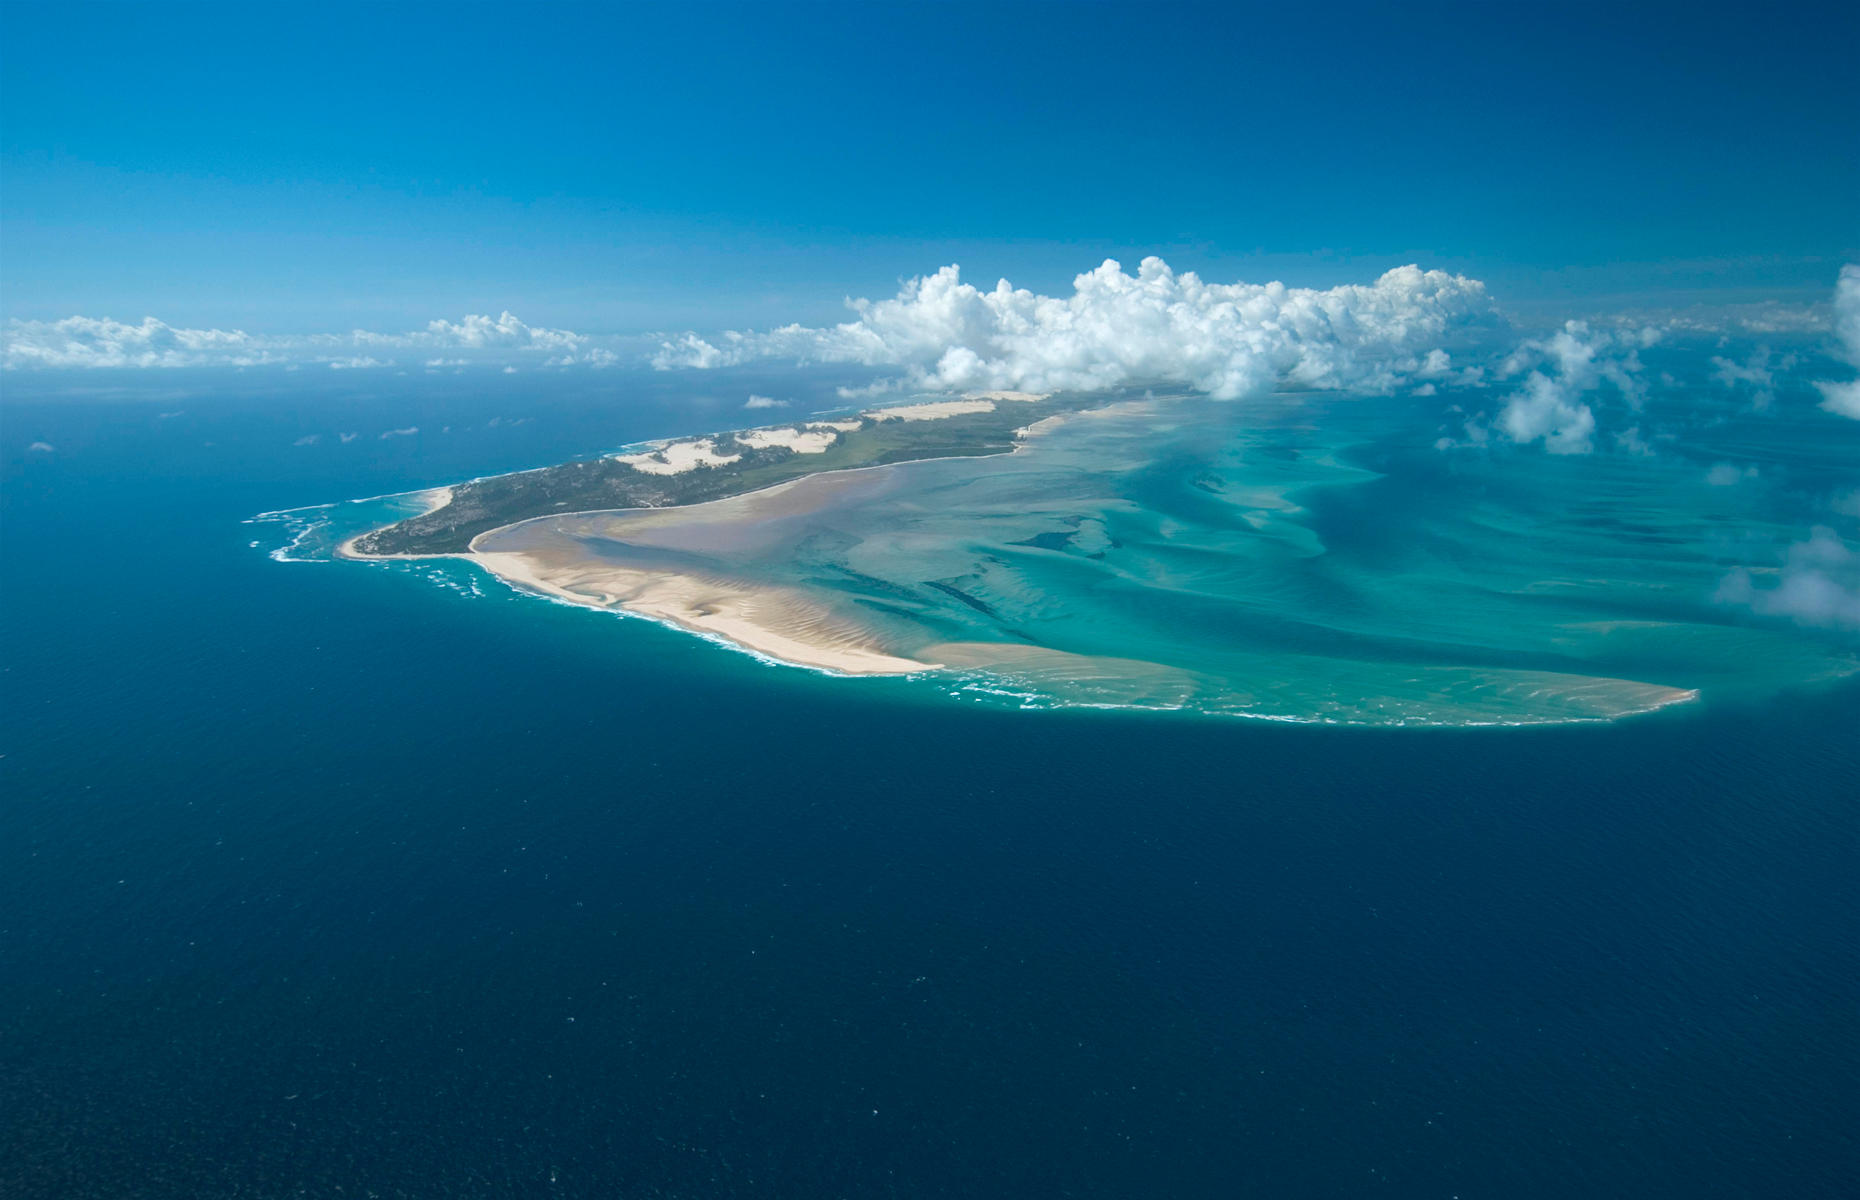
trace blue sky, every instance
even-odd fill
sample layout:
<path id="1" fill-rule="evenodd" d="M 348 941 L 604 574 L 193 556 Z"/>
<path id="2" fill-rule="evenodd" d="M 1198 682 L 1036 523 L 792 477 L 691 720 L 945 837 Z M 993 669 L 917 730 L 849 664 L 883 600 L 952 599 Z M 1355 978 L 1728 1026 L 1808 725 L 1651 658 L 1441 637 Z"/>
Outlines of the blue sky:
<path id="1" fill-rule="evenodd" d="M 845 295 L 889 296 L 900 280 L 957 261 L 970 281 L 1058 291 L 1109 255 L 1133 267 L 1147 253 L 1211 278 L 1328 287 L 1411 261 L 1481 278 L 1509 310 L 1556 313 L 1709 301 L 1826 300 L 1841 263 L 1860 259 L 1860 8 L 1847 4 L 1756 7 L 1567 5 L 1157 7 L 1128 5 L 242 6 L 10 4 L 5 11 L 0 259 L 6 317 L 43 320 L 79 314 L 267 332 L 418 327 L 435 317 L 514 310 L 531 324 L 605 333 L 835 321 Z"/>

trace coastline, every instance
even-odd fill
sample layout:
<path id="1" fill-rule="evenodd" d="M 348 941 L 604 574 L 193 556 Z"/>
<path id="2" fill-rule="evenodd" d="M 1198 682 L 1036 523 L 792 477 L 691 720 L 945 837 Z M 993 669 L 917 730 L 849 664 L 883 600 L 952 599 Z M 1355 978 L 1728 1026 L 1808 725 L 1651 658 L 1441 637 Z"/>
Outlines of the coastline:
<path id="1" fill-rule="evenodd" d="M 459 555 L 413 555 L 391 554 L 387 555 L 367 554 L 356 549 L 355 543 L 362 537 L 376 530 L 366 530 L 340 542 L 335 549 L 337 558 L 360 561 L 383 561 L 395 559 L 409 560 L 444 557 L 464 557 Z M 442 486 L 412 493 L 427 504 L 419 513 L 409 515 L 420 516 L 436 512 L 451 503 L 454 494 L 452 486 Z"/>

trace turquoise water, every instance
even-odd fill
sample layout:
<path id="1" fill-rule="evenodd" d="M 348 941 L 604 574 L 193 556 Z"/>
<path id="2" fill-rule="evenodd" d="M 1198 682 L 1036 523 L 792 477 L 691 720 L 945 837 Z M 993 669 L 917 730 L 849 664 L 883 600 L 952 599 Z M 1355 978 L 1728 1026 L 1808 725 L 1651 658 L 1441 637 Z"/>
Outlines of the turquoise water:
<path id="1" fill-rule="evenodd" d="M 1169 709 L 1277 720 L 1364 724 L 1513 724 L 1618 718 L 1711 694 L 1752 697 L 1841 677 L 1857 667 L 1852 636 L 1757 618 L 1716 598 L 1727 573 L 1801 530 L 1801 517 L 1761 474 L 1811 477 L 1828 447 L 1808 430 L 1794 443 L 1771 427 L 1758 472 L 1717 487 L 1695 457 L 1441 452 L 1408 401 L 1286 397 L 1250 404 L 1142 398 L 1047 423 L 1012 456 L 934 461 L 817 477 L 764 494 L 672 511 L 544 518 L 483 537 L 480 549 L 542 551 L 779 590 L 889 652 L 947 668 L 924 675 L 922 686 L 1024 707 L 1097 706 Z M 382 501 L 329 514 L 330 530 L 352 532 L 392 511 Z M 313 553 L 335 533 L 324 531 L 290 552 Z"/>

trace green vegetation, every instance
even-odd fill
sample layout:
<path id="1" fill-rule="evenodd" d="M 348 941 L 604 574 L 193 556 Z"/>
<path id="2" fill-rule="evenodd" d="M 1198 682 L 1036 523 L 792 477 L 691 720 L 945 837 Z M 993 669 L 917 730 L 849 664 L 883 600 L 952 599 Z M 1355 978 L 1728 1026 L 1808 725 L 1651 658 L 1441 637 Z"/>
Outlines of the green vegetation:
<path id="1" fill-rule="evenodd" d="M 454 485 L 450 502 L 432 512 L 373 531 L 357 539 L 356 548 L 363 554 L 423 556 L 465 552 L 477 534 L 529 518 L 570 512 L 687 505 L 742 494 L 818 472 L 936 458 L 992 455 L 1012 450 L 1018 430 L 1045 417 L 1103 402 L 1103 398 L 1055 397 L 1036 402 L 1000 401 L 992 411 L 918 421 L 860 419 L 859 429 L 840 432 L 825 452 L 802 454 L 782 446 L 755 448 L 736 440 L 736 434 L 705 435 L 719 456 L 741 455 L 730 464 L 698 467 L 674 474 L 650 474 L 612 457 L 584 460 Z M 810 423 L 801 422 L 772 428 L 802 429 Z"/>

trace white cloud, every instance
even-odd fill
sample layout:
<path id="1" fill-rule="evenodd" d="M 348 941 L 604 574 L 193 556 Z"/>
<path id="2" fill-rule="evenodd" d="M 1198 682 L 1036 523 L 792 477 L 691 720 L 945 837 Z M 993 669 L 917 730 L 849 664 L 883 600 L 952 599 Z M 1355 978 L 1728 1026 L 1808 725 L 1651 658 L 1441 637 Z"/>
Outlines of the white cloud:
<path id="1" fill-rule="evenodd" d="M 1581 321 L 1571 321 L 1550 338 L 1525 340 L 1506 360 L 1500 369 L 1503 376 L 1524 376 L 1520 389 L 1507 397 L 1493 427 L 1517 444 L 1542 443 L 1551 454 L 1585 454 L 1593 451 L 1597 420 L 1587 397 L 1606 383 L 1637 411 L 1646 394 L 1637 352 L 1659 340 L 1660 332 L 1650 327 L 1632 330 L 1598 330 Z M 1475 443 L 1484 441 L 1488 434 L 1482 417 L 1467 422 L 1467 432 Z"/>
<path id="2" fill-rule="evenodd" d="M 566 367 L 582 365 L 598 369 L 608 368 L 617 365 L 621 359 L 612 351 L 599 347 L 592 347 L 580 354 L 562 354 L 547 359 L 543 365 L 547 367 Z"/>
<path id="3" fill-rule="evenodd" d="M 52 444 L 42 441 L 34 441 L 28 447 L 28 453 L 52 453 L 56 450 Z"/>
<path id="4" fill-rule="evenodd" d="M 728 355 L 693 332 L 687 332 L 664 344 L 651 360 L 654 367 L 663 370 L 675 368 L 709 369 L 747 360 L 751 358 L 768 356 L 745 348 L 739 356 Z M 726 339 L 747 343 L 759 335 L 732 332 L 725 335 Z M 805 333 L 817 332 L 790 325 L 787 329 Z M 804 351 L 804 347 L 797 343 L 796 351 Z M 772 339 L 777 335 L 761 335 Z"/>
<path id="5" fill-rule="evenodd" d="M 1783 617 L 1804 625 L 1837 628 L 1860 628 L 1860 554 L 1825 526 L 1812 529 L 1809 540 L 1791 545 L 1781 569 L 1757 572 L 1740 568 L 1723 579 L 1717 593 L 1718 602 L 1746 608 L 1762 615 Z"/>
<path id="6" fill-rule="evenodd" d="M 481 315 L 468 315 L 456 323 L 440 320 L 430 321 L 424 336 L 428 345 L 466 349 L 511 348 L 557 351 L 574 351 L 585 343 L 586 337 L 571 331 L 529 326 L 506 310 L 495 319 Z M 357 338 L 379 336 L 365 335 L 358 331 Z M 403 338 L 417 338 L 423 335 L 413 334 Z"/>
<path id="7" fill-rule="evenodd" d="M 1837 284 L 1834 305 L 1834 333 L 1839 345 L 1839 357 L 1856 369 L 1860 371 L 1860 264 L 1848 264 L 1842 268 Z M 1819 382 L 1815 384 L 1823 395 L 1822 408 L 1839 415 L 1860 420 L 1860 379 L 1847 382 Z"/>
<path id="8" fill-rule="evenodd" d="M 1527 378 L 1523 389 L 1509 399 L 1498 420 L 1498 428 L 1511 441 L 1522 444 L 1540 440 L 1552 454 L 1585 454 L 1591 452 L 1595 421 L 1592 409 L 1578 399 L 1584 390 L 1534 370 Z"/>
<path id="9" fill-rule="evenodd" d="M 344 368 L 392 365 L 385 352 L 402 351 L 432 355 L 428 367 L 506 362 L 512 355 L 552 354 L 558 362 L 610 367 L 620 360 L 612 351 L 590 345 L 587 336 L 572 331 L 529 326 L 507 311 L 495 318 L 469 314 L 459 321 L 433 320 L 423 329 L 398 334 L 357 330 L 344 334 L 253 335 L 240 330 L 176 328 L 150 316 L 138 324 L 78 316 L 53 321 L 11 320 L 0 334 L 0 365 L 9 368 L 243 367 L 280 364 L 289 369 L 306 364 Z"/>
<path id="10" fill-rule="evenodd" d="M 419 432 L 418 427 L 405 427 L 385 431 L 379 435 L 381 441 L 391 438 L 415 435 Z"/>
<path id="11" fill-rule="evenodd" d="M 1712 378 L 1722 386 L 1733 390 L 1740 384 L 1747 384 L 1759 388 L 1770 388 L 1775 380 L 1769 368 L 1770 353 L 1766 347 L 1759 347 L 1744 363 L 1740 364 L 1722 356 L 1712 356 L 1710 362 L 1713 368 Z"/>
<path id="12" fill-rule="evenodd" d="M 1772 355 L 1768 347 L 1758 347 L 1742 364 L 1725 357 L 1715 355 L 1710 358 L 1713 380 L 1733 392 L 1741 387 L 1748 387 L 1752 392 L 1752 407 L 1758 410 L 1767 409 L 1774 401 L 1774 373 L 1771 368 Z M 1792 355 L 1783 357 L 1779 365 L 1784 371 L 1794 366 L 1796 359 Z"/>
<path id="13" fill-rule="evenodd" d="M 893 300 L 849 302 L 858 319 L 830 328 L 789 326 L 766 332 L 730 332 L 711 342 L 689 332 L 663 342 L 652 363 L 659 368 L 713 368 L 769 358 L 901 368 L 914 386 L 940 390 L 1095 390 L 1142 384 L 1177 384 L 1226 400 L 1263 392 L 1283 383 L 1312 388 L 1356 387 L 1386 392 L 1433 361 L 1443 371 L 1446 361 L 1423 358 L 1459 329 L 1498 322 L 1483 283 L 1410 265 L 1389 271 L 1372 284 L 1313 290 L 1270 284 L 1209 284 L 1154 257 L 1144 259 L 1134 277 L 1112 261 L 1076 278 L 1071 296 L 1051 297 L 1012 287 L 1005 279 L 987 293 L 961 281 L 957 266 L 906 282 Z"/>
<path id="14" fill-rule="evenodd" d="M 787 407 L 788 402 L 761 395 L 751 394 L 748 398 L 743 407 L 750 410 L 761 410 Z"/>
<path id="15" fill-rule="evenodd" d="M 174 328 L 150 316 L 136 326 L 112 320 L 75 316 L 55 321 L 23 321 L 15 319 L 8 324 L 2 361 L 6 367 L 177 367 L 212 362 L 241 366 L 273 361 L 259 339 L 238 330 Z"/>
<path id="16" fill-rule="evenodd" d="M 357 439 L 360 435 L 356 432 L 338 433 L 340 443 L 347 444 Z"/>
<path id="17" fill-rule="evenodd" d="M 315 445 L 320 441 L 320 435 L 313 433 L 299 438 L 293 442 L 293 446 L 300 447 Z"/>
<path id="18" fill-rule="evenodd" d="M 1831 499 L 1829 507 L 1835 513 L 1846 516 L 1860 518 L 1860 487 L 1853 490 L 1837 495 Z"/>

